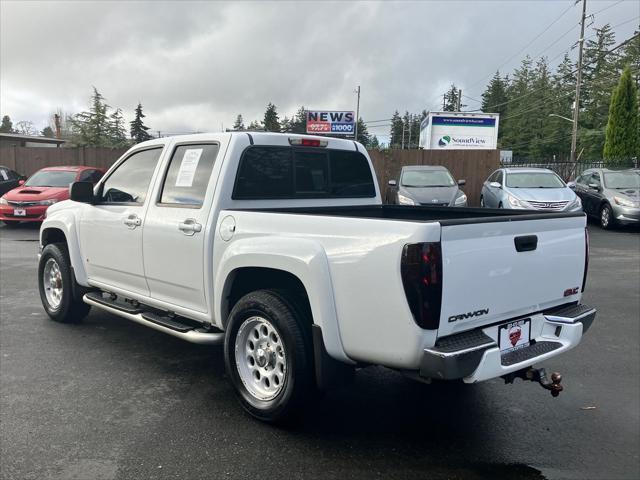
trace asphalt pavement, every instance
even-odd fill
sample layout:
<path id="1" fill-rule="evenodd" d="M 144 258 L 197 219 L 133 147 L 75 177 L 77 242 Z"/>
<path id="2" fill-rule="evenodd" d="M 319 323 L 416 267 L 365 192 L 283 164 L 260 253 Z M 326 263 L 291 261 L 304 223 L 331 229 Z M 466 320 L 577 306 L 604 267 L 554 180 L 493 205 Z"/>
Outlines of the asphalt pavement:
<path id="1" fill-rule="evenodd" d="M 266 479 L 325 478 L 329 479 L 416 478 L 445 479 L 515 478 L 532 479 L 640 479 L 640 230 L 603 231 L 591 224 L 591 266 L 584 302 L 598 307 L 599 313 L 592 328 L 579 347 L 540 366 L 563 373 L 565 390 L 557 399 L 534 383 L 505 384 L 499 379 L 475 385 L 418 384 L 391 370 L 374 367 L 358 371 L 354 385 L 329 393 L 310 406 L 300 425 L 284 429 L 258 423 L 240 410 L 224 372 L 222 349 L 193 345 L 94 309 L 82 325 L 65 325 L 49 321 L 41 306 L 36 285 L 37 227 L 0 228 L 0 479 L 158 479 L 243 478 Z"/>

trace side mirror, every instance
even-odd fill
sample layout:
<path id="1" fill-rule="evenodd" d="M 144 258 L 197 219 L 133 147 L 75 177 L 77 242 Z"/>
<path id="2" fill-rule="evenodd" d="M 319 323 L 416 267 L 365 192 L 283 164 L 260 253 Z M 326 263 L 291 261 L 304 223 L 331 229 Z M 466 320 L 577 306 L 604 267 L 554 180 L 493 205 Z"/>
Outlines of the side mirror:
<path id="1" fill-rule="evenodd" d="M 572 190 L 576 188 L 576 183 L 574 182 L 568 182 L 567 185 L 568 188 L 572 189 Z"/>
<path id="2" fill-rule="evenodd" d="M 396 187 L 397 185 L 397 181 L 393 179 L 388 181 L 388 185 L 392 187 Z"/>
<path id="3" fill-rule="evenodd" d="M 25 181 L 25 179 L 21 178 L 18 181 L 18 185 L 20 186 L 24 185 Z"/>
<path id="4" fill-rule="evenodd" d="M 599 191 L 600 188 L 598 184 L 594 183 L 591 183 L 587 186 L 589 186 L 589 188 L 594 190 Z"/>
<path id="5" fill-rule="evenodd" d="M 94 186 L 91 182 L 80 181 L 72 182 L 69 188 L 69 194 L 70 200 L 83 203 L 87 203 L 91 204 L 94 203 L 94 194 L 93 190 Z"/>
<path id="6" fill-rule="evenodd" d="M 502 188 L 502 185 L 500 183 L 496 182 L 491 182 L 489 185 L 490 187 L 495 188 Z"/>
<path id="7" fill-rule="evenodd" d="M 466 181 L 465 179 L 461 179 L 457 181 L 458 186 L 462 186 L 466 185 Z"/>

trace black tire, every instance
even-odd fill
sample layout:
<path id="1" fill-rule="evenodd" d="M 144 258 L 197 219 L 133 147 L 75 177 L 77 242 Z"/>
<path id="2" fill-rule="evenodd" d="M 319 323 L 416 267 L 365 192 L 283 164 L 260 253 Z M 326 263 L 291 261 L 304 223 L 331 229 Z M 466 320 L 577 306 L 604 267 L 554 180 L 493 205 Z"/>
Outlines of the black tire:
<path id="1" fill-rule="evenodd" d="M 483 208 L 485 207 L 484 200 L 483 196 L 481 194 L 480 199 L 480 207 Z"/>
<path id="2" fill-rule="evenodd" d="M 68 250 L 66 245 L 62 243 L 56 243 L 48 245 L 44 248 L 40 258 L 38 269 L 38 282 L 41 301 L 46 312 L 51 319 L 58 322 L 67 323 L 79 323 L 89 312 L 91 307 L 83 302 L 81 298 L 74 298 L 73 292 L 81 290 L 80 286 L 76 284 L 69 258 Z M 49 261 L 55 263 L 59 270 L 59 276 L 61 292 L 59 304 L 54 304 L 49 301 L 46 290 L 51 287 L 45 287 L 44 275 L 45 269 Z"/>
<path id="3" fill-rule="evenodd" d="M 615 219 L 613 215 L 613 212 L 609 204 L 605 203 L 601 208 L 599 212 L 600 213 L 599 218 L 601 228 L 605 230 L 610 229 L 615 225 Z"/>
<path id="4" fill-rule="evenodd" d="M 259 420 L 271 423 L 281 423 L 295 418 L 313 389 L 314 381 L 310 323 L 301 309 L 297 307 L 293 297 L 286 292 L 271 290 L 259 290 L 247 294 L 236 303 L 231 312 L 227 323 L 224 346 L 225 365 L 227 373 L 234 387 L 240 403 L 247 412 Z M 240 369 L 236 360 L 236 342 L 241 326 L 254 317 L 265 319 L 273 325 L 281 337 L 285 353 L 286 368 L 280 389 L 274 398 L 263 400 L 252 394 L 242 380 Z"/>
<path id="5" fill-rule="evenodd" d="M 21 222 L 17 221 L 8 220 L 4 220 L 2 221 L 6 226 L 11 227 L 18 225 Z"/>

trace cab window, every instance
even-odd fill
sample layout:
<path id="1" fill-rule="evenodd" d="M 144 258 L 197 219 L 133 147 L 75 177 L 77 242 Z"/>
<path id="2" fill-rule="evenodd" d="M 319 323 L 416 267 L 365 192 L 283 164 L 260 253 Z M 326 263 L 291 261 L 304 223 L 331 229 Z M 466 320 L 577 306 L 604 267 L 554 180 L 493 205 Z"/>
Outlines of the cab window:
<path id="1" fill-rule="evenodd" d="M 159 158 L 162 151 L 162 147 L 135 152 L 131 155 L 120 164 L 101 185 L 99 203 L 120 203 L 143 204 L 145 200 L 151 179 Z"/>
<path id="2" fill-rule="evenodd" d="M 202 206 L 211 174 L 220 146 L 216 144 L 204 144 L 196 145 L 190 144 L 177 146 L 172 155 L 160 196 L 160 205 L 171 205 Z"/>

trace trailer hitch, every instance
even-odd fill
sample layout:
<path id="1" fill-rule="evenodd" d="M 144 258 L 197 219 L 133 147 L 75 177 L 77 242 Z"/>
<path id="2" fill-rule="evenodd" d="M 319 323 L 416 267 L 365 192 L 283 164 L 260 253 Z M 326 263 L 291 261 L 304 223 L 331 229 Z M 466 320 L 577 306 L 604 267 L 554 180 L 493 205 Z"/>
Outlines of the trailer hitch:
<path id="1" fill-rule="evenodd" d="M 557 372 L 552 373 L 549 379 L 544 368 L 540 368 L 529 367 L 529 368 L 520 370 L 503 376 L 506 384 L 512 384 L 516 378 L 520 378 L 526 381 L 538 382 L 543 388 L 550 391 L 553 397 L 557 397 L 563 389 L 561 383 L 562 379 L 562 375 Z"/>

